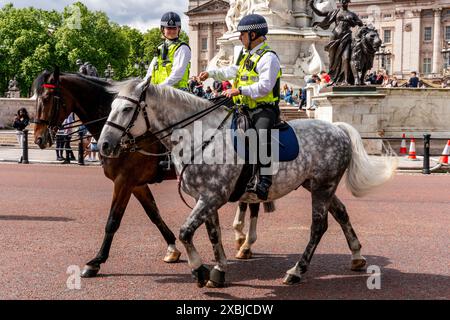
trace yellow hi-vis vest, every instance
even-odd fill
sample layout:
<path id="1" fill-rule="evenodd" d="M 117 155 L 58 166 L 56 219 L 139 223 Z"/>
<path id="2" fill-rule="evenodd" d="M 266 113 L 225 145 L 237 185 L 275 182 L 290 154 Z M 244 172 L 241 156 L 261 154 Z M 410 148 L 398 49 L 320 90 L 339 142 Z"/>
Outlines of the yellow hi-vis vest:
<path id="1" fill-rule="evenodd" d="M 158 47 L 158 53 L 157 62 L 154 67 L 152 71 L 151 84 L 159 84 L 163 82 L 170 76 L 172 69 L 174 58 L 175 53 L 178 48 L 183 45 L 188 45 L 185 43 L 180 41 L 176 41 L 168 46 L 168 53 L 164 53 L 164 43 Z M 182 79 L 176 84 L 172 87 L 179 88 L 188 88 L 189 75 L 190 69 L 190 62 L 189 62 Z"/>
<path id="2" fill-rule="evenodd" d="M 259 74 L 255 71 L 257 64 L 264 54 L 268 52 L 273 52 L 266 43 L 252 55 L 248 51 L 239 62 L 239 67 L 236 78 L 234 82 L 234 87 L 238 88 L 242 86 L 248 86 L 258 82 L 259 80 Z M 280 81 L 282 73 L 281 68 L 277 76 L 277 81 L 272 91 L 267 94 L 266 96 L 255 99 L 243 95 L 239 95 L 233 98 L 236 105 L 243 105 L 251 109 L 255 108 L 262 105 L 269 106 L 277 106 L 280 99 Z"/>

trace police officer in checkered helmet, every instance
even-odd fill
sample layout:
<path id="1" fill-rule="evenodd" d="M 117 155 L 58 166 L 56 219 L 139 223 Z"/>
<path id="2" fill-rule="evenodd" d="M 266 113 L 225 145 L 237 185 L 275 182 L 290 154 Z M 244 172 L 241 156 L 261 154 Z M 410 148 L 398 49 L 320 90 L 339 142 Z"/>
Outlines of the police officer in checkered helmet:
<path id="1" fill-rule="evenodd" d="M 181 31 L 181 18 L 176 12 L 167 12 L 162 16 L 160 26 L 161 33 L 165 40 L 158 48 L 148 70 L 144 80 L 149 81 L 153 84 L 166 85 L 172 86 L 179 89 L 188 90 L 189 73 L 190 69 L 191 51 L 188 44 L 179 40 L 179 35 Z"/>
<path id="2" fill-rule="evenodd" d="M 237 30 L 241 33 L 239 38 L 245 49 L 241 54 L 236 64 L 232 66 L 207 72 L 201 72 L 199 78 L 203 81 L 210 77 L 219 80 L 234 79 L 233 88 L 224 91 L 225 96 L 233 97 L 234 102 L 239 105 L 247 111 L 258 134 L 258 146 L 268 143 L 267 139 L 270 135 L 270 130 L 278 120 L 280 113 L 279 107 L 281 70 L 279 58 L 266 42 L 266 35 L 268 31 L 268 26 L 265 18 L 257 14 L 252 14 L 242 18 L 238 25 Z M 259 179 L 250 181 L 247 187 L 247 192 L 254 192 L 262 200 L 267 200 L 269 189 L 272 183 L 272 175 L 267 173 L 271 163 L 262 163 L 258 153 Z M 270 156 L 270 142 L 267 147 Z"/>

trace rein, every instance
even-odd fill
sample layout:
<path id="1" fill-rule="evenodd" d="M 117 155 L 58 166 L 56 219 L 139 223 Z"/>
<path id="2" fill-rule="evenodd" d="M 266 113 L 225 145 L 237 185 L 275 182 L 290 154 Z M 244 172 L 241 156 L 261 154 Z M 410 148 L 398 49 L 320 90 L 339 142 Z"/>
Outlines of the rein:
<path id="1" fill-rule="evenodd" d="M 229 118 L 233 113 L 233 110 L 229 110 L 227 115 L 226 116 L 222 121 L 218 127 L 208 141 L 204 141 L 202 144 L 201 148 L 201 152 L 203 153 L 207 146 L 214 140 L 215 136 L 218 131 L 222 130 L 225 124 Z M 185 164 L 184 165 L 180 174 L 178 182 L 178 192 L 181 199 L 188 208 L 193 209 L 186 201 L 181 192 L 181 184 L 183 179 L 183 175 L 188 166 L 194 161 L 195 157 L 195 149 L 193 153 L 192 152 L 191 160 L 189 164 Z"/>

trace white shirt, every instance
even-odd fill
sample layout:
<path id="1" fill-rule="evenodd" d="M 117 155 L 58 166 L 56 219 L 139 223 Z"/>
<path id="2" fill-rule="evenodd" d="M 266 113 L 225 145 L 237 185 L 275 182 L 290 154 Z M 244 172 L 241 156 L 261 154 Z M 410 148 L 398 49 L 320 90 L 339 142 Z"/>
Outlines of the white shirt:
<path id="1" fill-rule="evenodd" d="M 258 82 L 248 86 L 242 86 L 242 95 L 251 97 L 253 99 L 264 97 L 272 91 L 276 83 L 278 74 L 281 68 L 279 58 L 272 52 L 268 52 L 263 55 L 256 66 L 255 70 L 259 75 L 259 80 Z M 210 77 L 219 80 L 226 80 L 235 79 L 239 68 L 239 65 L 233 65 L 225 68 L 212 70 L 208 71 Z M 264 42 L 249 51 L 252 56 L 259 48 L 263 46 Z"/>
<path id="2" fill-rule="evenodd" d="M 174 54 L 174 59 L 172 67 L 171 73 L 168 78 L 167 78 L 159 85 L 166 85 L 173 86 L 179 82 L 183 77 L 187 67 L 191 59 L 191 50 L 187 45 L 183 45 L 178 48 Z M 145 77 L 144 80 L 147 81 L 149 80 L 152 74 L 154 67 L 157 62 L 158 58 L 154 57 L 150 64 L 149 68 Z"/>

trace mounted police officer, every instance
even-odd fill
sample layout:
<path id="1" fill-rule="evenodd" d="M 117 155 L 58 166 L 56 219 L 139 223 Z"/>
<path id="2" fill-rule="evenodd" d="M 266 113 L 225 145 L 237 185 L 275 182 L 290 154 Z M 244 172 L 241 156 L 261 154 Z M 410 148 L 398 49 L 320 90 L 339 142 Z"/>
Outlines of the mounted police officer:
<path id="1" fill-rule="evenodd" d="M 255 13 L 242 18 L 236 30 L 240 32 L 240 40 L 246 50 L 242 52 L 236 65 L 221 69 L 200 73 L 199 78 L 203 81 L 210 77 L 219 80 L 234 79 L 233 88 L 226 90 L 223 94 L 233 99 L 237 105 L 241 105 L 247 111 L 258 134 L 258 146 L 267 143 L 268 154 L 270 154 L 270 145 L 267 141 L 267 137 L 270 137 L 270 130 L 278 120 L 280 113 L 279 109 L 281 68 L 279 59 L 275 52 L 271 50 L 265 41 L 268 28 L 265 18 Z M 262 164 L 258 153 L 258 165 L 260 169 L 259 180 L 257 184 L 251 183 L 247 184 L 247 192 L 254 192 L 262 200 L 267 200 L 269 189 L 272 183 L 272 175 L 261 174 L 261 168 L 266 168 L 271 166 L 270 162 Z"/>
<path id="2" fill-rule="evenodd" d="M 146 82 L 150 80 L 152 84 L 158 84 L 167 85 L 184 90 L 188 90 L 189 72 L 190 68 L 191 52 L 190 47 L 185 43 L 179 40 L 179 37 L 181 29 L 181 20 L 179 15 L 173 12 L 166 12 L 161 19 L 161 32 L 165 39 L 164 43 L 159 46 L 151 63 L 147 73 L 144 79 Z"/>

